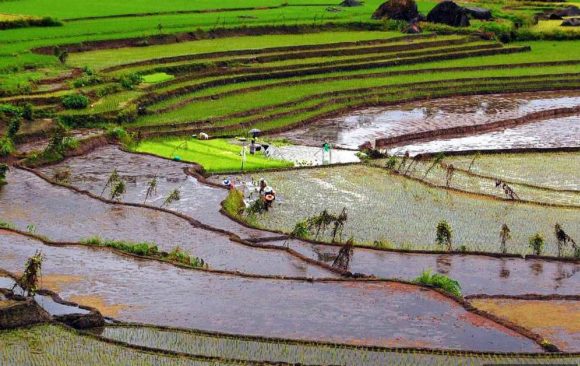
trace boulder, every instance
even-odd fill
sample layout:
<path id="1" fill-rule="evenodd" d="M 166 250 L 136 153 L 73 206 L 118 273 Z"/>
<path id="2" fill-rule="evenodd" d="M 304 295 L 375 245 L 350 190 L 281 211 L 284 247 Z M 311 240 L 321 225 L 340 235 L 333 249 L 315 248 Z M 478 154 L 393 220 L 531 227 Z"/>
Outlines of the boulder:
<path id="1" fill-rule="evenodd" d="M 411 21 L 419 16 L 417 5 L 414 0 L 390 0 L 379 6 L 379 8 L 373 13 L 372 18 L 375 19 L 387 19 L 400 20 Z"/>
<path id="2" fill-rule="evenodd" d="M 99 327 L 103 327 L 105 324 L 104 318 L 102 316 L 99 312 L 91 312 L 87 314 L 70 314 L 54 316 L 55 320 L 66 324 L 76 329 L 89 329 Z"/>
<path id="3" fill-rule="evenodd" d="M 574 17 L 580 15 L 580 9 L 575 6 L 568 6 L 568 7 L 552 10 L 548 10 L 538 16 L 539 18 L 544 19 L 548 19 L 557 20 L 562 19 L 565 17 Z"/>
<path id="4" fill-rule="evenodd" d="M 570 19 L 566 19 L 562 22 L 561 26 L 567 26 L 576 27 L 580 26 L 580 18 L 568 18 Z"/>
<path id="5" fill-rule="evenodd" d="M 7 329 L 20 327 L 40 323 L 51 321 L 50 315 L 43 309 L 31 298 L 18 298 L 14 297 L 0 302 L 0 329 Z"/>
<path id="6" fill-rule="evenodd" d="M 340 3 L 340 6 L 346 7 L 350 7 L 361 6 L 363 2 L 358 0 L 345 0 Z"/>
<path id="7" fill-rule="evenodd" d="M 464 7 L 464 8 L 468 15 L 475 19 L 484 20 L 491 20 L 492 18 L 491 10 L 484 8 L 478 7 L 474 7 L 468 6 L 470 7 Z"/>
<path id="8" fill-rule="evenodd" d="M 465 27 L 470 25 L 467 13 L 464 8 L 459 6 L 455 3 L 449 0 L 445 0 L 436 5 L 427 15 L 427 21 L 437 23 L 445 24 L 456 27 Z"/>

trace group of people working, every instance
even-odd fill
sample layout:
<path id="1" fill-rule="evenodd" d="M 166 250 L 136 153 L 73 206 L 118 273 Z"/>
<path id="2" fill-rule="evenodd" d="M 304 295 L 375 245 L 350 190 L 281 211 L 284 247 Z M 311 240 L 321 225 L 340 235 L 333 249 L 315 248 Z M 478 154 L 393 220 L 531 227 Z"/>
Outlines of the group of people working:
<path id="1" fill-rule="evenodd" d="M 260 178 L 257 189 L 259 195 L 259 199 L 263 201 L 265 209 L 267 210 L 272 207 L 272 205 L 276 198 L 276 193 L 271 186 L 269 186 L 264 178 Z M 232 180 L 228 179 L 224 179 L 223 184 L 229 189 L 235 189 L 235 186 Z"/>

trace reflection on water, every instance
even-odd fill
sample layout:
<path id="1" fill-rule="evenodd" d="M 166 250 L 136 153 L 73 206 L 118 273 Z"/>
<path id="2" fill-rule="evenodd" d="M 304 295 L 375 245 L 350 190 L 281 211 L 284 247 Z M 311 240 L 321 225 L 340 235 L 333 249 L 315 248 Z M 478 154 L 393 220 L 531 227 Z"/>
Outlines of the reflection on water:
<path id="1" fill-rule="evenodd" d="M 344 147 L 355 148 L 367 141 L 373 141 L 378 138 L 391 137 L 417 132 L 460 126 L 478 125 L 516 117 L 543 110 L 566 107 L 572 107 L 580 105 L 580 97 L 577 91 L 565 92 L 522 93 L 518 94 L 471 96 L 437 99 L 404 104 L 392 107 L 361 110 L 342 117 L 328 119 L 301 129 L 285 133 L 281 135 L 294 141 L 317 145 L 323 141 L 328 141 Z"/>

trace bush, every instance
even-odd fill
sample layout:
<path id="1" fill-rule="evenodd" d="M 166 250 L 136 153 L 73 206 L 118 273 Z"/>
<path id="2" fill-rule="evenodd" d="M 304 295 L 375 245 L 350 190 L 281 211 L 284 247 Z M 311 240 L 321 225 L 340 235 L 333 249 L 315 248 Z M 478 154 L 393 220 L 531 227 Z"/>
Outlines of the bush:
<path id="1" fill-rule="evenodd" d="M 6 184 L 6 173 L 7 173 L 9 169 L 8 165 L 4 163 L 0 163 L 0 186 Z"/>
<path id="2" fill-rule="evenodd" d="M 131 90 L 142 82 L 142 78 L 141 75 L 137 74 L 127 74 L 129 75 L 124 75 L 120 77 L 119 82 L 122 87 L 126 89 Z"/>
<path id="3" fill-rule="evenodd" d="M 224 201 L 223 206 L 224 210 L 228 213 L 233 216 L 238 216 L 242 215 L 245 209 L 244 195 L 240 190 L 234 189 L 230 189 L 228 195 Z"/>
<path id="4" fill-rule="evenodd" d="M 129 148 L 133 147 L 135 143 L 133 136 L 129 133 L 122 127 L 114 126 L 116 127 L 111 127 L 107 128 L 106 133 L 108 137 L 116 140 L 120 142 L 124 147 Z"/>
<path id="5" fill-rule="evenodd" d="M 434 287 L 439 288 L 452 295 L 456 297 L 461 297 L 461 287 L 458 281 L 452 279 L 447 276 L 435 273 L 436 274 L 432 274 L 430 270 L 422 272 L 422 275 L 415 279 L 414 282 L 416 283 Z"/>
<path id="6" fill-rule="evenodd" d="M 73 87 L 78 88 L 100 84 L 102 80 L 99 76 L 90 74 L 92 75 L 86 75 L 78 79 L 73 82 Z"/>
<path id="7" fill-rule="evenodd" d="M 89 99 L 85 96 L 81 94 L 73 94 L 71 95 L 67 95 L 62 98 L 62 105 L 67 109 L 84 109 L 88 107 L 89 103 Z"/>
<path id="8" fill-rule="evenodd" d="M 16 136 L 16 135 L 20 129 L 21 125 L 21 118 L 19 117 L 13 117 L 10 122 L 8 126 L 6 136 L 12 139 Z"/>
<path id="9" fill-rule="evenodd" d="M 545 245 L 545 241 L 543 235 L 540 233 L 536 233 L 536 234 L 530 237 L 529 240 L 529 245 L 535 255 L 541 255 L 544 249 Z"/>
<path id="10" fill-rule="evenodd" d="M 310 231 L 309 229 L 307 220 L 304 220 L 297 222 L 292 232 L 291 233 L 291 237 L 301 239 L 305 239 L 309 237 L 310 235 Z"/>
<path id="11" fill-rule="evenodd" d="M 31 103 L 25 103 L 22 110 L 22 117 L 28 121 L 32 121 L 34 118 L 34 111 L 33 107 Z"/>
<path id="12" fill-rule="evenodd" d="M 5 137 L 0 138 L 0 156 L 7 156 L 14 152 L 15 148 L 13 142 L 11 138 L 7 136 L 3 136 Z"/>
<path id="13" fill-rule="evenodd" d="M 450 224 L 446 220 L 442 220 L 437 224 L 436 231 L 436 243 L 441 246 L 445 246 L 449 252 L 452 248 L 452 230 Z"/>

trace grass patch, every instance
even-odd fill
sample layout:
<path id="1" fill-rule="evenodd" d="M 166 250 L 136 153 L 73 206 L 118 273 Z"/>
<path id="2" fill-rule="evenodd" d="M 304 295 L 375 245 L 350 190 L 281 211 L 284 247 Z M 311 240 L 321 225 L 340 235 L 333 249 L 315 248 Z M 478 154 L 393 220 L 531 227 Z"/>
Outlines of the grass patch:
<path id="1" fill-rule="evenodd" d="M 214 173 L 219 172 L 242 171 L 241 145 L 234 144 L 224 139 L 200 140 L 181 138 L 170 138 L 166 139 L 160 139 L 143 141 L 136 147 L 136 151 L 151 153 L 162 157 L 197 163 L 203 166 L 206 171 Z M 248 151 L 246 155 L 246 159 L 243 170 L 247 171 L 276 168 L 289 167 L 294 165 L 290 162 L 281 160 L 271 159 L 260 153 L 251 156 Z"/>
<path id="2" fill-rule="evenodd" d="M 419 277 L 414 280 L 415 283 L 431 286 L 442 289 L 446 292 L 451 294 L 457 297 L 461 297 L 461 287 L 458 281 L 452 279 L 447 276 L 436 273 L 431 273 L 431 270 L 426 270 Z"/>
<path id="3" fill-rule="evenodd" d="M 160 73 L 156 73 L 145 75 L 143 75 L 142 78 L 143 82 L 146 83 L 152 84 L 159 83 L 171 80 L 175 78 L 175 76 L 162 72 L 158 72 Z"/>

